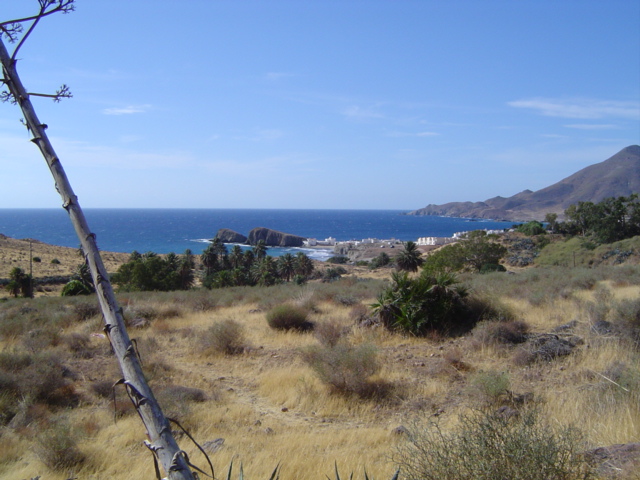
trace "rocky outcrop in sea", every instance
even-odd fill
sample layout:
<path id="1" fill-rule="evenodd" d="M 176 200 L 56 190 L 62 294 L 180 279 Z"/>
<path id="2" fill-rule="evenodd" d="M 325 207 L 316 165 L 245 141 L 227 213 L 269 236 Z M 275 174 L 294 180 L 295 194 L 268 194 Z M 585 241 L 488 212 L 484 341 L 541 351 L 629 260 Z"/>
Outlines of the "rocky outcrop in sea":
<path id="1" fill-rule="evenodd" d="M 241 234 L 230 229 L 224 228 L 220 228 L 216 234 L 215 238 L 219 238 L 222 243 L 236 243 L 243 244 L 247 243 L 247 237 Z"/>
<path id="2" fill-rule="evenodd" d="M 291 234 L 281 232 L 262 227 L 253 228 L 249 233 L 248 240 L 249 245 L 256 245 L 258 241 L 263 240 L 267 246 L 290 247 L 302 247 L 306 238 Z"/>

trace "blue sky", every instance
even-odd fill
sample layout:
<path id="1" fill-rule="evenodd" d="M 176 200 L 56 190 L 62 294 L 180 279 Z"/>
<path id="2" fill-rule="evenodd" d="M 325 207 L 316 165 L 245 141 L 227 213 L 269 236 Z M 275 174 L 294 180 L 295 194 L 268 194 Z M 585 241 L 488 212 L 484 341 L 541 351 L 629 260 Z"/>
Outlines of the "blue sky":
<path id="1" fill-rule="evenodd" d="M 543 188 L 632 144 L 640 144 L 640 2 L 633 0 L 508 0 L 384 0 L 290 0 L 248 1 L 190 0 L 77 0 L 75 13 L 45 18 L 20 51 L 18 68 L 25 87 L 34 92 L 52 93 L 65 82 L 75 97 L 58 103 L 36 97 L 33 101 L 83 207 L 417 209 L 431 203 L 480 200 Z M 4 103 L 0 107 L 0 208 L 60 206 L 48 168 L 20 122 L 19 108 Z M 3 21 L 33 13 L 36 0 L 23 0 L 2 6 Z"/>

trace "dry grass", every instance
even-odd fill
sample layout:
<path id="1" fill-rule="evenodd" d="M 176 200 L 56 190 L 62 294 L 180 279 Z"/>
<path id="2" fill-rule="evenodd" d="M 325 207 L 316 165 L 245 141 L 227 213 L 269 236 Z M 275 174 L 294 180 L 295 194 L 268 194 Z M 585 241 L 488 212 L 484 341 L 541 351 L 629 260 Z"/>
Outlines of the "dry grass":
<path id="1" fill-rule="evenodd" d="M 27 273 L 32 269 L 34 279 L 49 277 L 69 277 L 82 261 L 82 257 L 78 254 L 78 249 L 50 245 L 32 239 L 31 244 L 28 239 L 14 239 L 0 234 L 0 279 L 6 279 L 13 268 L 18 267 Z M 108 272 L 115 272 L 120 265 L 128 260 L 129 253 L 102 252 L 102 259 Z M 59 296 L 62 284 L 58 285 L 44 285 L 36 289 L 35 296 Z M 0 298 L 10 296 L 4 289 L 0 287 Z M 41 259 L 30 263 L 31 257 Z"/>
<path id="2" fill-rule="evenodd" d="M 352 278 L 334 284 L 158 294 L 129 294 L 120 300 L 130 311 L 149 316 L 147 326 L 129 331 L 136 338 L 146 372 L 155 391 L 167 393 L 158 396 L 201 444 L 223 437 L 224 443 L 211 457 L 220 476 L 232 461 L 243 466 L 247 478 L 267 478 L 278 462 L 282 464 L 281 479 L 326 478 L 337 461 L 341 473 L 353 472 L 360 479 L 364 470 L 377 479 L 390 478 L 396 468 L 388 456 L 405 438 L 393 431 L 413 419 L 441 418 L 443 426 L 455 425 L 458 415 L 478 406 L 521 408 L 520 399 L 535 403 L 548 421 L 561 425 L 575 424 L 583 430 L 591 447 L 634 441 L 640 436 L 640 378 L 633 373 L 640 370 L 639 350 L 616 336 L 592 332 L 593 302 L 637 299 L 639 286 L 601 279 L 587 289 L 576 288 L 547 300 L 522 294 L 524 287 L 492 291 L 513 310 L 515 320 L 526 323 L 533 334 L 547 333 L 574 320 L 571 334 L 583 339 L 570 356 L 520 366 L 515 360 L 519 345 L 478 340 L 477 332 L 458 338 L 413 338 L 355 324 L 350 297 L 365 305 L 374 302 L 376 286 L 362 284 Z M 33 301 L 17 299 L 0 304 L 0 351 L 28 352 L 36 331 L 51 323 L 60 334 L 60 340 L 43 347 L 58 356 L 69 372 L 67 377 L 81 399 L 77 407 L 66 410 L 85 461 L 70 472 L 53 472 L 32 452 L 34 428 L 43 428 L 62 411 L 57 405 L 22 407 L 32 422 L 9 421 L 0 428 L 0 479 L 21 480 L 39 475 L 46 479 L 87 478 L 152 478 L 154 462 L 142 444 L 145 429 L 120 393 L 117 424 L 113 422 L 113 406 L 98 387 L 114 383 L 120 376 L 105 339 L 90 335 L 101 332 L 99 318 L 80 319 L 75 299 L 43 298 Z M 303 302 L 313 323 L 332 325 L 326 335 L 353 346 L 374 344 L 382 369 L 370 380 L 393 386 L 388 396 L 367 398 L 336 394 L 304 363 L 303 350 L 321 343 L 313 332 L 275 331 L 268 326 L 265 313 L 276 302 Z M 244 349 L 234 355 L 207 355 L 200 339 L 213 325 L 231 318 L 242 328 Z M 207 465 L 198 450 L 183 436 L 177 440 L 198 466 Z M 508 277 L 486 277 L 487 284 Z"/>

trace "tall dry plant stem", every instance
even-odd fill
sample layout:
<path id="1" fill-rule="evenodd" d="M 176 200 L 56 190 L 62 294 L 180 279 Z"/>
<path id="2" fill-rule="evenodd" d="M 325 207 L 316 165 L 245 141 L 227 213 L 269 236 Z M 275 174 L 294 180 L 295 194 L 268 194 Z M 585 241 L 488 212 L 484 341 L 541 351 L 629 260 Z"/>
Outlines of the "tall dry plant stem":
<path id="1" fill-rule="evenodd" d="M 118 304 L 97 246 L 95 234 L 91 233 L 84 215 L 63 168 L 45 132 L 46 126 L 38 119 L 28 94 L 19 77 L 16 68 L 16 62 L 9 54 L 0 37 L 0 58 L 3 69 L 4 81 L 13 98 L 22 110 L 27 127 L 33 136 L 31 141 L 38 146 L 48 165 L 54 179 L 56 188 L 63 200 L 63 207 L 68 213 L 80 242 L 91 272 L 105 323 L 105 329 L 123 373 L 123 383 L 147 430 L 148 440 L 145 444 L 154 453 L 171 480 L 193 480 L 194 476 L 189 468 L 184 452 L 180 449 L 172 435 L 169 424 L 144 377 L 136 351 L 127 333 L 121 309 Z"/>

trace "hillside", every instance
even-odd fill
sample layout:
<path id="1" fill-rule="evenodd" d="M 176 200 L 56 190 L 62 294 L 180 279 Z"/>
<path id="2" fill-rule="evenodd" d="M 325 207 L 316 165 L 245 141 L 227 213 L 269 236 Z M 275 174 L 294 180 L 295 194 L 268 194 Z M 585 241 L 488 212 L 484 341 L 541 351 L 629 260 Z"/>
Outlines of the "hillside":
<path id="1" fill-rule="evenodd" d="M 423 208 L 407 213 L 411 215 L 429 215 L 491 219 L 513 221 L 544 220 L 546 213 L 557 213 L 561 218 L 567 207 L 580 201 L 598 202 L 607 197 L 627 196 L 640 191 L 640 146 L 634 145 L 625 148 L 605 161 L 587 167 L 552 185 L 537 191 L 526 190 L 508 198 L 499 196 L 488 199 L 482 202 L 452 202 L 440 205 L 431 204 Z"/>

